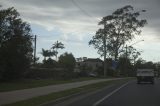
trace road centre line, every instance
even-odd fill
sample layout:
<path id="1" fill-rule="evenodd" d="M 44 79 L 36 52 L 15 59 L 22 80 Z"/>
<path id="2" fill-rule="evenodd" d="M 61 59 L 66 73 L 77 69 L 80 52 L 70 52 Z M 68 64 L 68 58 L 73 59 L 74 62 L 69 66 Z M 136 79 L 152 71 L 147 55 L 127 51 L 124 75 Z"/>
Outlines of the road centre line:
<path id="1" fill-rule="evenodd" d="M 126 85 L 130 83 L 128 82 L 122 85 L 118 88 L 113 91 L 101 99 L 97 101 L 97 102 L 92 105 L 93 106 L 97 106 L 106 99 L 108 98 L 118 91 L 122 88 L 126 86 Z"/>

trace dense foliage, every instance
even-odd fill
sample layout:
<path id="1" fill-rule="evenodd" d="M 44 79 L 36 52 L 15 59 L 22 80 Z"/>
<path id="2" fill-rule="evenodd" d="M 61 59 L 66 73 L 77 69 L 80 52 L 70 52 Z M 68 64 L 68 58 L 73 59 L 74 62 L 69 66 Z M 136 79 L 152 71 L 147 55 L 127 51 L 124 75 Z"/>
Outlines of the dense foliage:
<path id="1" fill-rule="evenodd" d="M 59 64 L 60 62 L 61 66 L 71 70 L 73 70 L 75 66 L 76 61 L 74 57 L 71 53 L 66 53 L 68 52 L 65 53 L 61 55 L 60 54 L 59 60 Z"/>
<path id="2" fill-rule="evenodd" d="M 32 59 L 32 37 L 30 26 L 25 22 L 23 22 L 21 18 L 18 16 L 20 16 L 18 12 L 13 8 L 10 8 L 6 9 L 1 9 L 0 12 L 0 79 L 7 80 L 16 79 L 22 77 L 24 72 L 28 69 L 31 63 Z"/>
<path id="3" fill-rule="evenodd" d="M 112 13 L 113 14 L 103 17 L 102 20 L 98 24 L 103 26 L 99 29 L 98 29 L 96 33 L 89 42 L 89 45 L 93 45 L 95 49 L 97 49 L 99 54 L 102 56 L 104 56 L 104 61 L 106 60 L 106 56 L 107 56 L 114 59 L 116 61 L 118 60 L 119 56 L 122 52 L 126 43 L 134 39 L 135 35 L 139 35 L 141 32 L 141 28 L 148 22 L 144 19 L 139 19 L 140 14 L 141 12 L 145 12 L 145 10 L 139 11 L 135 11 L 133 7 L 129 5 L 123 7 L 118 9 Z M 106 75 L 106 64 L 104 64 L 104 75 Z"/>

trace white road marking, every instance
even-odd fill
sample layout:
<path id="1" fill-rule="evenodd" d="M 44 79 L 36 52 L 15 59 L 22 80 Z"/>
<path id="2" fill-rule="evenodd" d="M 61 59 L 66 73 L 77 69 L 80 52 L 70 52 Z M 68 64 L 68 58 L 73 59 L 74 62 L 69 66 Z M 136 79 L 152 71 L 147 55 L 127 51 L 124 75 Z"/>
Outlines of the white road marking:
<path id="1" fill-rule="evenodd" d="M 110 93 L 95 103 L 94 102 L 93 106 L 97 106 L 98 105 L 103 101 L 108 98 L 119 90 L 127 85 L 129 82 L 128 82 L 124 84 Z"/>

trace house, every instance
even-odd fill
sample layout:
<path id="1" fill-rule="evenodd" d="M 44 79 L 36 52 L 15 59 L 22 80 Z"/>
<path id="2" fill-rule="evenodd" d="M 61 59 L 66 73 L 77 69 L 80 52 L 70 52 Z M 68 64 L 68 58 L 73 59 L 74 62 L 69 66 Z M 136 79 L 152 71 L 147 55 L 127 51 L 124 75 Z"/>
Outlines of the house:
<path id="1" fill-rule="evenodd" d="M 83 61 L 83 65 L 84 63 L 87 67 L 91 67 L 93 71 L 97 69 L 99 67 L 103 66 L 103 61 L 101 59 L 97 58 L 88 58 L 87 60 Z"/>
<path id="2" fill-rule="evenodd" d="M 80 68 L 84 70 L 94 71 L 99 67 L 103 66 L 103 61 L 101 59 L 97 58 L 87 58 L 83 59 L 83 61 L 78 61 L 76 62 L 75 71 L 78 72 L 80 71 Z"/>

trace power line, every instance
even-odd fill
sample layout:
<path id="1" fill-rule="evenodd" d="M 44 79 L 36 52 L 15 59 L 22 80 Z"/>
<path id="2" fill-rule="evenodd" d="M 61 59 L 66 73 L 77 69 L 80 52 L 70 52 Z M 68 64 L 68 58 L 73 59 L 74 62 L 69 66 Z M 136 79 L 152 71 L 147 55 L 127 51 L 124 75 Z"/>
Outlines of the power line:
<path id="1" fill-rule="evenodd" d="M 78 8 L 86 15 L 89 17 L 90 17 L 97 21 L 98 20 L 99 21 L 101 20 L 94 17 L 82 8 L 75 0 L 71 0 L 74 5 Z"/>

